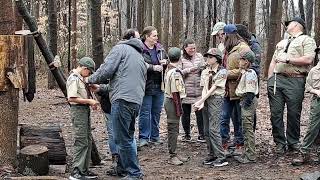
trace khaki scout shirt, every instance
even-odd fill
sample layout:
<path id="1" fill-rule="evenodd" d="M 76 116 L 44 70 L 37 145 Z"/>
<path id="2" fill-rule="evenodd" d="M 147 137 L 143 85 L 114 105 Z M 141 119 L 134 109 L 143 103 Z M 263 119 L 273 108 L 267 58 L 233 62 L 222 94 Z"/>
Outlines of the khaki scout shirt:
<path id="1" fill-rule="evenodd" d="M 285 59 L 289 58 L 296 58 L 305 56 L 309 56 L 314 57 L 315 55 L 316 43 L 314 39 L 306 35 L 303 35 L 302 32 L 295 37 L 290 37 L 289 39 L 285 39 L 281 41 L 277 44 L 276 49 L 274 53 L 273 58 L 274 59 L 278 57 L 281 57 Z M 309 69 L 309 66 L 301 66 L 295 65 L 288 63 L 289 64 L 283 63 L 277 63 L 275 67 L 275 72 L 280 73 L 296 74 L 300 74 L 307 73 Z M 290 45 L 289 45 L 287 53 L 284 52 L 286 47 L 288 43 L 288 41 L 291 41 Z"/>
<path id="2" fill-rule="evenodd" d="M 165 79 L 165 93 L 166 97 L 173 98 L 172 95 L 172 93 L 177 92 L 179 93 L 181 99 L 186 97 L 186 93 L 185 86 L 183 79 L 183 78 L 180 72 L 177 72 L 177 68 L 172 68 L 166 72 Z"/>
<path id="3" fill-rule="evenodd" d="M 88 96 L 87 91 L 85 87 L 85 85 L 83 81 L 83 77 L 80 74 L 73 70 L 69 77 L 68 78 L 66 83 L 67 93 L 68 98 L 75 97 L 77 97 L 85 99 L 89 99 Z M 72 102 L 69 103 L 72 104 L 76 104 L 78 103 Z"/>
<path id="4" fill-rule="evenodd" d="M 237 87 L 235 92 L 237 96 L 241 97 L 242 96 L 246 93 L 250 92 L 251 93 L 255 93 L 253 94 L 257 95 L 259 90 L 258 81 L 258 77 L 255 71 L 251 69 L 245 71 L 243 71 L 242 74 L 240 81 Z"/>
<path id="5" fill-rule="evenodd" d="M 212 86 L 216 86 L 216 90 L 212 92 L 212 94 L 210 95 L 223 96 L 225 95 L 225 88 L 227 77 L 227 70 L 223 68 L 216 67 L 215 69 L 210 68 L 212 67 L 208 67 L 202 71 L 201 76 L 201 81 L 200 85 L 203 86 L 203 90 L 202 95 L 204 96 L 210 90 L 209 88 L 209 84 L 210 76 L 214 76 L 212 78 Z"/>
<path id="6" fill-rule="evenodd" d="M 306 81 L 305 90 L 305 92 L 309 92 L 313 89 L 320 90 L 320 65 L 319 63 L 314 67 L 312 68 L 308 74 Z"/>

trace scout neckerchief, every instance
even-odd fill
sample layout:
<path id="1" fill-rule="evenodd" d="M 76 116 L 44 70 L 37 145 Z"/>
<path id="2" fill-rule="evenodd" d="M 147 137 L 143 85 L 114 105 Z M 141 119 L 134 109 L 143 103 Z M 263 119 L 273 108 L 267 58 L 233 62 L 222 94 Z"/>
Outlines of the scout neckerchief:
<path id="1" fill-rule="evenodd" d="M 304 35 L 302 34 L 304 33 L 300 34 L 296 37 L 293 36 L 289 37 L 288 42 L 285 48 L 284 53 L 287 53 L 288 51 L 289 46 L 294 39 L 302 35 Z"/>
<path id="2" fill-rule="evenodd" d="M 93 96 L 94 95 L 90 92 L 89 87 L 87 84 L 87 83 L 84 82 L 78 75 L 74 74 L 74 76 L 75 76 L 85 85 L 85 89 L 87 93 L 88 98 L 94 99 Z"/>
<path id="3" fill-rule="evenodd" d="M 214 70 L 209 70 L 209 77 L 208 90 L 210 90 L 212 86 L 213 76 L 217 74 L 219 71 L 220 69 L 221 71 L 222 67 L 221 65 L 218 65 L 217 71 L 215 73 Z"/>

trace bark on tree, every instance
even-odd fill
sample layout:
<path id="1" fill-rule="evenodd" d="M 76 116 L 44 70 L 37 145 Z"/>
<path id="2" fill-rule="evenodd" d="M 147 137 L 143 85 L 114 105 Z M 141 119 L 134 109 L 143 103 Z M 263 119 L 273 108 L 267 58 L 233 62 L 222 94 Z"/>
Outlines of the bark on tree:
<path id="1" fill-rule="evenodd" d="M 146 17 L 148 18 L 146 18 L 147 22 L 147 26 L 152 26 L 153 24 L 153 17 L 152 13 L 153 5 L 152 0 L 147 0 L 146 7 L 147 5 L 146 10 L 147 10 L 146 15 L 147 13 Z"/>
<path id="2" fill-rule="evenodd" d="M 217 0 L 213 0 L 213 24 L 214 26 L 217 22 Z M 213 36 L 213 41 L 212 39 L 213 43 L 213 46 L 211 47 L 216 47 L 217 41 L 216 36 Z"/>
<path id="3" fill-rule="evenodd" d="M 91 9 L 91 18 L 95 20 L 93 21 L 91 21 L 92 37 L 92 51 L 93 59 L 96 64 L 96 68 L 99 68 L 100 66 L 103 62 L 103 47 L 102 36 L 101 17 L 101 0 L 90 0 L 91 4 L 90 3 Z"/>
<path id="4" fill-rule="evenodd" d="M 19 93 L 18 89 L 15 89 L 10 83 L 8 91 L 0 92 L 0 112 L 1 116 L 0 131 L 0 167 L 10 165 L 15 165 L 16 159 L 17 132 L 18 118 L 19 97 Z M 12 1 L 2 1 L 2 7 L 0 13 L 0 35 L 10 35 L 14 34 L 15 30 L 15 18 Z M 10 58 L 10 62 L 16 60 L 12 57 L 8 57 Z M 2 56 L 4 56 L 0 54 L 0 62 L 3 61 Z M 11 48 L 9 43 L 7 48 Z M 0 53 L 1 54 L 5 53 L 2 50 Z M 12 66 L 15 63 L 11 63 Z"/>
<path id="5" fill-rule="evenodd" d="M 291 4 L 290 2 L 292 11 L 293 14 L 292 14 L 294 18 L 296 15 L 295 9 L 294 2 L 295 1 L 291 0 Z"/>
<path id="6" fill-rule="evenodd" d="M 57 25 L 58 27 L 57 20 L 57 10 L 56 1 L 54 0 L 49 0 L 47 1 L 48 19 L 48 34 L 47 36 L 49 49 L 50 49 L 54 57 L 55 56 L 57 55 L 57 42 L 58 38 L 57 33 Z M 55 79 L 50 70 L 48 70 L 48 89 L 52 89 L 57 87 L 57 85 Z"/>
<path id="7" fill-rule="evenodd" d="M 190 4 L 190 0 L 185 0 L 186 8 L 186 12 L 185 10 L 186 16 L 186 26 L 184 34 L 185 34 L 184 37 L 186 40 L 188 37 L 188 35 L 190 23 L 190 8 L 191 10 Z"/>
<path id="8" fill-rule="evenodd" d="M 224 22 L 226 22 L 227 24 L 228 20 L 229 10 L 230 6 L 229 8 L 230 4 L 230 0 L 226 0 L 226 5 L 224 17 Z"/>
<path id="9" fill-rule="evenodd" d="M 153 4 L 154 14 L 154 25 L 155 27 L 158 31 L 158 36 L 160 40 L 162 36 L 162 32 L 161 19 L 162 18 L 161 13 L 162 9 L 161 4 L 161 0 L 154 0 L 154 6 Z"/>
<path id="10" fill-rule="evenodd" d="M 238 24 L 248 24 L 250 21 L 250 14 L 251 8 L 250 10 L 251 3 L 247 3 L 249 2 L 246 0 L 234 0 L 234 10 L 235 14 L 234 15 L 235 23 Z"/>
<path id="11" fill-rule="evenodd" d="M 162 40 L 162 44 L 164 47 L 166 51 L 168 51 L 169 41 L 169 30 L 170 14 L 170 3 L 171 1 L 169 0 L 167 1 L 163 1 L 165 5 L 164 6 L 165 11 L 164 14 L 164 24 L 163 31 L 164 33 L 162 37 L 163 37 Z"/>
<path id="12" fill-rule="evenodd" d="M 193 25 L 194 23 L 193 29 L 194 27 L 194 32 L 193 36 L 194 34 L 194 39 L 197 39 L 198 35 L 198 32 L 199 12 L 200 14 L 199 10 L 200 12 L 199 7 L 200 9 L 199 4 L 199 0 L 195 0 L 194 3 L 194 21 Z"/>
<path id="13" fill-rule="evenodd" d="M 72 2 L 72 18 L 71 24 L 72 22 L 71 30 L 72 34 L 71 35 L 71 56 L 72 68 L 76 68 L 77 66 L 77 18 L 77 0 L 71 0 Z"/>
<path id="14" fill-rule="evenodd" d="M 131 28 L 132 27 L 131 24 L 131 16 L 132 18 L 131 13 L 131 9 L 132 5 L 131 0 L 126 0 L 126 6 L 127 4 L 126 9 L 127 16 L 126 21 L 127 28 Z"/>
<path id="15" fill-rule="evenodd" d="M 305 21 L 305 15 L 304 11 L 303 0 L 299 0 L 298 4 L 300 13 L 300 17 Z"/>
<path id="16" fill-rule="evenodd" d="M 86 2 L 87 6 L 86 11 L 86 21 L 87 19 L 86 28 L 86 56 L 92 56 L 91 45 L 91 23 L 90 8 L 91 10 L 90 5 L 90 0 L 87 0 Z"/>
<path id="17" fill-rule="evenodd" d="M 206 42 L 206 24 L 205 9 L 206 5 L 205 2 L 207 1 L 200 1 L 200 9 L 201 7 L 200 14 L 200 20 L 199 18 L 200 25 L 199 29 L 200 35 L 200 39 L 199 37 L 200 43 L 199 41 L 200 49 L 199 47 L 200 51 L 198 52 L 203 53 L 207 52 L 206 44 L 205 40 Z"/>
<path id="18" fill-rule="evenodd" d="M 315 37 L 314 37 L 318 47 L 319 45 L 320 47 L 320 30 L 319 32 L 320 28 L 320 1 L 316 1 L 315 8 L 315 26 L 314 24 L 315 28 L 314 26 L 315 32 Z"/>
<path id="19" fill-rule="evenodd" d="M 206 44 L 205 46 L 207 50 L 208 50 L 210 46 L 210 42 L 212 27 L 212 16 L 213 18 L 212 14 L 213 16 L 212 11 L 212 2 L 213 4 L 212 0 L 208 0 L 208 5 L 207 3 L 208 8 L 208 12 L 207 25 L 206 40 L 205 39 Z"/>
<path id="20" fill-rule="evenodd" d="M 138 0 L 138 3 L 139 7 L 137 11 L 138 11 L 137 16 L 137 27 L 139 32 L 142 33 L 145 23 L 144 24 L 145 20 L 145 0 Z"/>
<path id="21" fill-rule="evenodd" d="M 183 16 L 182 18 L 183 12 L 183 1 L 172 0 L 172 9 L 174 9 L 174 11 L 172 11 L 172 25 L 174 25 L 174 32 L 172 38 L 172 46 L 177 47 L 181 46 L 180 45 L 180 41 L 182 34 L 182 26 Z"/>
<path id="22" fill-rule="evenodd" d="M 267 54 L 265 63 L 264 68 L 265 66 L 264 73 L 264 77 L 267 77 L 268 73 L 269 66 L 272 59 L 273 54 L 275 49 L 276 44 L 280 41 L 281 37 L 281 30 L 280 32 L 281 26 L 282 6 L 282 0 L 273 0 L 271 3 L 271 7 L 270 26 L 270 35 L 268 39 Z"/>
<path id="23" fill-rule="evenodd" d="M 313 20 L 313 7 L 314 5 L 313 0 L 306 0 L 306 17 L 309 17 L 306 20 L 306 31 L 308 35 L 311 35 L 312 24 Z"/>
<path id="24" fill-rule="evenodd" d="M 251 2 L 249 14 L 249 30 L 250 32 L 255 34 L 256 32 L 256 0 L 251 0 Z"/>

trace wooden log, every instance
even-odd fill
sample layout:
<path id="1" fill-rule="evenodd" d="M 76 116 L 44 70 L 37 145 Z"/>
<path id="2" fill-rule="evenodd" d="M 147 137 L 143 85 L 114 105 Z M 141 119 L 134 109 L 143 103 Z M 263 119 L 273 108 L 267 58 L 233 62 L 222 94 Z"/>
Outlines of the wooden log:
<path id="1" fill-rule="evenodd" d="M 49 171 L 48 149 L 46 146 L 38 145 L 31 145 L 26 147 L 21 150 L 18 159 L 18 172 L 24 175 L 32 175 L 30 176 L 39 175 L 47 175 Z"/>
<path id="2" fill-rule="evenodd" d="M 65 144 L 64 140 L 62 136 L 61 128 L 58 126 L 42 126 L 22 125 L 20 129 L 20 147 L 23 148 L 29 145 L 36 144 L 44 145 L 44 146 L 48 147 L 49 153 L 48 151 L 49 161 L 50 164 L 61 165 L 66 164 L 66 156 L 67 156 Z"/>

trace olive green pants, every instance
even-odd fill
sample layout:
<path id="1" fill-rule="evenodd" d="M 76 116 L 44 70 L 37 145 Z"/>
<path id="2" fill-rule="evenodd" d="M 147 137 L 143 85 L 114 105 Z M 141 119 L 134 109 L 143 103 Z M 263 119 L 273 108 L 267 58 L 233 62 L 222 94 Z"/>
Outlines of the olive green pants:
<path id="1" fill-rule="evenodd" d="M 73 168 L 73 169 L 78 168 L 79 172 L 83 174 L 84 174 L 88 171 L 89 165 L 91 159 L 92 139 L 90 121 L 90 110 L 89 106 L 77 106 L 72 105 L 70 109 L 71 111 L 71 115 L 74 131 L 74 140 L 75 138 L 74 147 Z"/>
<path id="2" fill-rule="evenodd" d="M 276 82 L 276 92 L 274 95 L 274 86 L 275 76 L 271 77 L 268 81 L 268 92 L 269 102 L 271 114 L 272 132 L 274 141 L 276 144 L 280 144 L 284 146 L 287 144 L 290 146 L 299 143 L 300 131 L 300 121 L 302 106 L 302 102 L 304 98 L 305 82 L 305 78 L 300 78 L 286 77 L 278 74 Z M 285 132 L 283 117 L 285 104 L 287 107 L 287 128 Z"/>
<path id="3" fill-rule="evenodd" d="M 174 103 L 172 99 L 167 97 L 166 96 L 164 103 L 164 105 L 167 117 L 167 121 L 168 139 L 168 146 L 170 157 L 172 157 L 176 156 L 177 141 L 179 133 L 179 127 L 180 117 L 178 116 L 176 116 Z"/>
<path id="4" fill-rule="evenodd" d="M 243 107 L 241 107 L 241 115 L 243 131 L 244 139 L 244 155 L 250 160 L 256 160 L 255 141 L 255 137 L 253 125 L 254 117 L 254 113 L 257 106 L 257 100 L 258 99 L 254 98 L 251 105 L 250 106 L 245 108 Z"/>
<path id="5" fill-rule="evenodd" d="M 316 95 L 315 94 L 311 102 L 308 128 L 305 136 L 302 143 L 300 151 L 305 154 L 308 153 L 310 153 L 312 146 L 318 135 L 320 127 L 320 98 L 316 97 Z M 319 152 L 319 146 L 318 148 L 318 154 Z"/>

